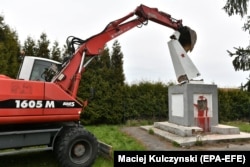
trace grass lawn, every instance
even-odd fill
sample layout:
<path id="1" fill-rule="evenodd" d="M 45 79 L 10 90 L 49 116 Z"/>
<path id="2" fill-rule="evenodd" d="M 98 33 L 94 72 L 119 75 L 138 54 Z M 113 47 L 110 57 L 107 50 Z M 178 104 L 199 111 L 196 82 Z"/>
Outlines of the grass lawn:
<path id="1" fill-rule="evenodd" d="M 241 130 L 239 131 L 250 133 L 250 123 L 248 122 L 237 121 L 234 121 L 230 122 L 225 122 L 224 124 L 237 127 Z"/>
<path id="2" fill-rule="evenodd" d="M 106 143 L 113 146 L 113 150 L 145 150 L 144 146 L 143 146 L 138 142 L 130 137 L 126 135 L 119 130 L 120 126 L 114 126 L 103 125 L 99 126 L 87 126 L 86 129 L 92 132 L 98 139 L 99 140 Z M 16 155 L 0 156 L 0 167 L 59 167 L 59 166 L 55 158 L 55 157 L 51 151 L 48 151 L 44 152 L 40 152 L 30 153 L 20 154 Z M 113 160 L 111 159 L 106 159 L 102 157 L 98 157 L 93 166 L 94 167 L 112 167 L 113 165 Z"/>
<path id="3" fill-rule="evenodd" d="M 87 129 L 93 133 L 98 139 L 107 144 L 112 145 L 114 151 L 115 150 L 145 150 L 144 146 L 143 146 L 138 142 L 130 137 L 126 135 L 119 130 L 120 127 L 118 126 L 103 125 L 101 126 L 89 126 L 85 128 Z M 113 160 L 109 160 L 102 157 L 98 157 L 93 167 L 112 167 L 113 165 Z"/>
<path id="4" fill-rule="evenodd" d="M 121 126 L 99 125 L 101 126 L 87 126 L 86 129 L 92 132 L 97 138 L 99 140 L 106 143 L 107 144 L 112 145 L 114 151 L 115 150 L 145 150 L 144 146 L 142 144 L 130 137 L 120 131 Z M 55 157 L 51 151 L 47 151 L 45 152 L 40 152 L 20 154 L 16 155 L 0 156 L 0 167 L 59 167 L 59 166 L 55 158 Z M 250 123 L 246 122 L 235 121 L 233 122 L 224 122 L 223 124 L 239 127 L 240 131 L 249 132 L 250 134 Z M 93 166 L 94 167 L 112 167 L 113 165 L 113 160 L 111 159 L 106 159 L 102 157 L 98 157 Z"/>

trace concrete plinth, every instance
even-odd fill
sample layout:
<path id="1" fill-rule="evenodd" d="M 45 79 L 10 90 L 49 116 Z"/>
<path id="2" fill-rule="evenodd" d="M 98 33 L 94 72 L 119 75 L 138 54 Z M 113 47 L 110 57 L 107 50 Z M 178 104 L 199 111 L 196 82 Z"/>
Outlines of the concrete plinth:
<path id="1" fill-rule="evenodd" d="M 210 130 L 215 132 L 213 134 L 212 132 L 206 133 L 200 132 L 201 128 L 195 127 L 188 127 L 167 122 L 155 122 L 154 125 L 148 126 L 141 126 L 142 129 L 149 131 L 149 130 L 153 130 L 155 135 L 159 136 L 169 141 L 175 142 L 181 145 L 182 146 L 190 146 L 195 145 L 198 141 L 204 143 L 202 144 L 209 143 L 214 143 L 222 141 L 226 141 L 249 140 L 250 138 L 250 133 L 248 133 L 240 132 L 238 128 L 236 127 L 229 126 L 225 125 L 221 125 L 213 126 Z"/>
<path id="2" fill-rule="evenodd" d="M 167 122 L 155 122 L 153 126 L 153 127 L 161 130 L 166 131 L 179 136 L 186 137 L 196 136 L 198 134 L 205 134 L 202 128 L 195 126 L 186 126 L 178 125 L 173 123 Z M 226 125 L 219 124 L 215 126 L 211 126 L 211 131 L 208 133 L 206 134 L 223 134 L 227 135 L 232 134 L 240 134 L 240 131 L 238 127 L 237 127 Z"/>
<path id="3" fill-rule="evenodd" d="M 190 127 L 197 126 L 203 129 L 203 131 L 208 132 L 211 130 L 211 126 L 215 126 L 218 125 L 218 93 L 216 85 L 200 84 L 192 84 L 186 83 L 188 84 L 170 86 L 168 90 L 169 106 L 169 122 L 179 125 Z"/>
<path id="4" fill-rule="evenodd" d="M 231 126 L 219 124 L 220 125 L 214 126 L 211 127 L 211 132 L 217 134 L 240 134 L 240 131 L 238 127 Z"/>
<path id="5" fill-rule="evenodd" d="M 189 127 L 175 124 L 167 122 L 155 122 L 154 124 L 154 128 L 156 128 L 160 129 L 164 131 L 166 131 L 179 136 L 185 137 L 189 137 L 199 133 L 203 131 L 201 128 L 197 127 Z"/>

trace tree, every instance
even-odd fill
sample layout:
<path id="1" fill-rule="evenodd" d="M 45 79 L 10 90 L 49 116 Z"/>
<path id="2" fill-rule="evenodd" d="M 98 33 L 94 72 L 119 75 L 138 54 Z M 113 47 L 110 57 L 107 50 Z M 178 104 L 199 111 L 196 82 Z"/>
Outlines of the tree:
<path id="1" fill-rule="evenodd" d="M 224 7 L 223 8 L 228 15 L 231 16 L 237 14 L 238 14 L 242 17 L 247 14 L 247 9 L 248 1 L 250 0 L 227 0 L 227 1 Z"/>
<path id="2" fill-rule="evenodd" d="M 61 61 L 62 60 L 61 55 L 61 51 L 59 47 L 59 43 L 56 41 L 55 41 L 51 51 L 51 59 L 55 60 L 56 61 Z"/>
<path id="3" fill-rule="evenodd" d="M 0 66 L 1 74 L 3 74 L 7 75 L 11 77 L 15 77 L 17 73 L 19 64 L 18 63 L 18 57 L 20 54 L 20 45 L 19 45 L 17 33 L 10 28 L 4 21 L 4 17 L 0 15 L 0 61 Z"/>
<path id="4" fill-rule="evenodd" d="M 117 40 L 113 43 L 112 52 L 111 50 L 112 55 L 110 56 L 109 48 L 105 47 L 102 53 L 98 56 L 90 63 L 85 72 L 83 76 L 83 80 L 81 82 L 79 91 L 78 95 L 86 99 L 89 93 L 89 89 L 92 88 L 95 90 L 95 97 L 93 101 L 91 101 L 86 109 L 86 111 L 83 115 L 82 121 L 85 123 L 104 123 L 113 124 L 122 122 L 123 117 L 124 103 L 124 87 L 123 60 L 122 62 L 123 55 L 120 48 L 121 48 Z"/>
<path id="5" fill-rule="evenodd" d="M 234 58 L 232 62 L 234 67 L 236 71 L 240 70 L 245 71 L 249 71 L 250 69 L 250 46 L 246 46 L 248 47 L 234 47 L 235 51 L 234 52 L 228 51 L 227 51 L 231 57 L 235 57 Z M 227 1 L 224 7 L 223 8 L 225 11 L 229 16 L 236 15 L 240 15 L 242 18 L 247 15 L 248 5 L 249 0 L 227 0 Z M 250 34 L 250 16 L 247 16 L 247 21 L 244 23 L 243 28 L 244 31 L 248 31 Z M 250 91 L 250 80 L 248 79 L 247 83 L 242 86 L 246 88 L 247 88 L 248 91 Z"/>
<path id="6" fill-rule="evenodd" d="M 62 60 L 63 60 L 69 56 L 70 54 L 70 52 L 67 45 L 64 44 L 62 49 L 61 50 L 62 56 L 61 54 Z"/>
<path id="7" fill-rule="evenodd" d="M 46 33 L 42 33 L 39 40 L 38 39 L 37 46 L 37 51 L 36 55 L 39 57 L 48 58 L 50 58 L 50 53 L 49 46 L 50 42 L 47 38 L 47 37 Z"/>
<path id="8" fill-rule="evenodd" d="M 24 42 L 23 50 L 25 54 L 25 55 L 32 56 L 37 56 L 36 53 L 36 48 L 37 50 L 36 45 L 36 43 L 34 39 L 32 39 L 29 35 L 26 40 Z"/>
<path id="9" fill-rule="evenodd" d="M 113 74 L 114 78 L 112 80 L 113 84 L 117 84 L 124 85 L 125 79 L 125 77 L 123 69 L 123 53 L 121 51 L 121 47 L 118 41 L 116 39 L 115 42 L 113 44 L 112 48 L 111 63 L 111 67 Z"/>
<path id="10" fill-rule="evenodd" d="M 105 47 L 103 51 L 100 55 L 101 56 L 96 56 L 92 61 L 87 67 L 86 70 L 83 75 L 82 78 L 81 82 L 79 86 L 78 96 L 84 99 L 86 99 L 90 100 L 88 106 L 85 110 L 84 114 L 82 115 L 82 119 L 83 123 L 89 124 L 92 123 L 105 123 L 118 122 L 112 118 L 111 114 L 108 113 L 112 111 L 111 105 L 112 97 L 112 91 L 110 85 L 110 80 L 112 80 L 112 77 L 110 75 L 110 60 L 109 49 Z M 94 99 L 89 98 L 90 96 L 90 89 L 94 90 L 94 95 L 95 93 Z"/>

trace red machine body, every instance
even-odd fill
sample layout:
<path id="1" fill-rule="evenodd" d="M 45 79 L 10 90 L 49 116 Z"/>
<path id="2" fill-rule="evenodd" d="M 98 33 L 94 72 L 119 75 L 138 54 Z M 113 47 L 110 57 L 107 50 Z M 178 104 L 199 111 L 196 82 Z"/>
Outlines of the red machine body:
<path id="1" fill-rule="evenodd" d="M 82 109 L 82 105 L 58 86 L 58 85 L 50 82 L 30 81 L 11 79 L 5 79 L 1 78 L 0 97 L 0 103 L 1 107 L 0 111 L 0 124 L 14 124 L 29 123 L 50 122 L 59 121 L 57 122 L 66 121 L 79 120 L 79 115 Z"/>

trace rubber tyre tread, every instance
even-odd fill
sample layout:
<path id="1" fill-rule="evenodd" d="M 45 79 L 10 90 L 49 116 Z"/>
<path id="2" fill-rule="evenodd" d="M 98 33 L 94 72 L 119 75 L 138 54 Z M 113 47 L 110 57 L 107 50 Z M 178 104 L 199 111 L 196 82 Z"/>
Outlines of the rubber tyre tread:
<path id="1" fill-rule="evenodd" d="M 98 152 L 98 144 L 97 140 L 93 134 L 86 130 L 82 128 L 76 127 L 72 127 L 64 130 L 63 132 L 57 140 L 55 146 L 55 151 L 57 159 L 59 163 L 62 167 L 91 167 L 91 166 L 94 162 L 97 156 Z M 75 140 L 79 140 L 80 139 L 84 139 L 86 142 L 86 140 L 90 143 L 92 151 L 90 156 L 88 160 L 86 162 L 79 164 L 77 164 L 71 161 L 70 158 L 69 154 L 70 150 L 70 146 Z"/>

